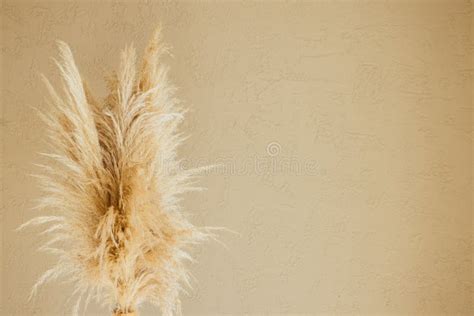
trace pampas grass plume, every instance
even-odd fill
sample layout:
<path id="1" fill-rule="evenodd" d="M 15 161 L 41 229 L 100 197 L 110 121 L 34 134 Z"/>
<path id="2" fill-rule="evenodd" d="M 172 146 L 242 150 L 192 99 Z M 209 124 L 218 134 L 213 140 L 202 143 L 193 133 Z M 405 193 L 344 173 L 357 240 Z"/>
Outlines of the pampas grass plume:
<path id="1" fill-rule="evenodd" d="M 41 186 L 45 193 L 37 207 L 48 215 L 36 217 L 20 227 L 40 225 L 44 227 L 43 234 L 49 238 L 39 249 L 57 255 L 57 262 L 39 278 L 32 291 L 33 296 L 43 283 L 61 278 L 70 281 L 74 288 L 73 295 L 78 299 L 72 311 L 77 314 L 81 308 L 85 310 L 91 299 L 106 304 L 116 316 L 134 313 L 142 303 L 148 302 L 159 307 L 163 315 L 171 315 L 180 312 L 179 294 L 189 281 L 189 274 L 184 264 L 192 259 L 186 251 L 189 245 L 196 244 L 212 236 L 208 229 L 195 227 L 187 220 L 180 206 L 180 198 L 183 193 L 197 189 L 193 185 L 195 178 L 204 168 L 181 170 L 176 151 L 184 137 L 176 131 L 184 113 L 175 96 L 175 89 L 168 80 L 168 69 L 161 61 L 167 50 L 161 39 L 160 30 L 157 30 L 146 48 L 141 65 L 136 68 L 136 53 L 133 47 L 126 48 L 121 54 L 120 66 L 116 74 L 108 78 L 108 95 L 102 100 L 97 100 L 81 78 L 68 44 L 59 41 L 60 59 L 56 63 L 63 80 L 63 88 L 60 94 L 44 77 L 53 110 L 43 115 L 47 125 L 52 152 L 46 154 L 50 163 L 41 166 L 43 170 L 40 176 Z"/>

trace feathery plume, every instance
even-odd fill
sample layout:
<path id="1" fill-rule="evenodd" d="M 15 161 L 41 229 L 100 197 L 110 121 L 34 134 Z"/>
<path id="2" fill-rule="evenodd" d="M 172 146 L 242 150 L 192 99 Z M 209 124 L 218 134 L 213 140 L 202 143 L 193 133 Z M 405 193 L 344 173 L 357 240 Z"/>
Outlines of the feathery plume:
<path id="1" fill-rule="evenodd" d="M 178 125 L 183 118 L 183 111 L 174 95 L 175 89 L 168 81 L 168 69 L 160 60 L 167 51 L 158 29 L 145 50 L 141 67 L 136 71 L 134 48 L 128 47 L 122 52 L 119 70 L 108 81 L 108 94 L 103 101 L 97 101 L 82 80 L 68 45 L 59 41 L 60 60 L 56 62 L 64 83 L 61 95 L 44 79 L 54 110 L 43 117 L 48 125 L 49 138 L 54 152 L 45 155 L 51 159 L 39 179 L 45 192 L 38 208 L 49 210 L 50 215 L 37 217 L 24 224 L 20 228 L 32 225 L 46 225 L 43 234 L 50 236 L 40 249 L 58 256 L 57 264 L 43 274 L 32 289 L 33 295 L 41 284 L 63 277 L 74 284 L 74 295 L 78 297 L 74 311 L 78 311 L 83 300 L 85 308 L 91 299 L 106 303 L 116 315 L 134 314 L 139 305 L 146 301 L 158 306 L 164 316 L 179 313 L 179 294 L 184 284 L 189 284 L 189 276 L 184 264 L 191 259 L 186 250 L 187 246 L 200 242 L 211 236 L 207 229 L 194 227 L 183 214 L 179 203 L 181 194 L 194 189 L 193 180 L 203 169 L 181 170 L 175 151 L 184 138 L 177 131 Z"/>

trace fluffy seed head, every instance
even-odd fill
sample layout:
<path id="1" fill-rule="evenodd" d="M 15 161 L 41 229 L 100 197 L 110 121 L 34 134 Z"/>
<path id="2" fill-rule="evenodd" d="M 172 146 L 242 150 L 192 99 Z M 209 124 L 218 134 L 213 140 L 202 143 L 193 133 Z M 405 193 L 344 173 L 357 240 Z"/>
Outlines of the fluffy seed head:
<path id="1" fill-rule="evenodd" d="M 192 186 L 196 175 L 204 169 L 181 170 L 176 155 L 176 149 L 183 139 L 177 131 L 178 125 L 183 118 L 183 111 L 174 95 L 175 89 L 168 81 L 166 66 L 161 63 L 162 55 L 167 53 L 158 29 L 146 49 L 141 66 L 137 68 L 134 48 L 128 47 L 122 52 L 119 70 L 108 79 L 108 95 L 102 100 L 96 99 L 83 81 L 75 64 L 70 48 L 65 43 L 59 42 L 60 59 L 56 62 L 63 81 L 63 90 L 59 94 L 45 78 L 53 110 L 43 115 L 47 124 L 52 153 L 45 154 L 50 162 L 42 167 L 41 186 L 45 193 L 38 208 L 48 212 L 47 216 L 37 217 L 21 226 L 42 225 L 46 227 L 43 233 L 50 238 L 40 248 L 58 256 L 57 264 L 43 274 L 33 288 L 33 294 L 39 285 L 60 277 L 72 282 L 75 293 L 79 298 L 74 311 L 91 299 L 107 303 L 114 312 L 123 314 L 135 311 L 141 303 L 147 301 L 160 307 L 165 316 L 179 311 L 179 294 L 183 284 L 189 282 L 185 262 L 191 258 L 185 250 L 188 245 L 198 243 L 211 235 L 206 230 L 196 228 L 184 216 L 179 203 L 181 194 L 196 189 Z"/>

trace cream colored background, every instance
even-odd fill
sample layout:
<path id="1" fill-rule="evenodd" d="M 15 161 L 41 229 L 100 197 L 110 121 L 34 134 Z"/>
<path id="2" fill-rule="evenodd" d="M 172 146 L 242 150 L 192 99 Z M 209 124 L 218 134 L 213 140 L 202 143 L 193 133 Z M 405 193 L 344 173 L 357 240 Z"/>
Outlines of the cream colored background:
<path id="1" fill-rule="evenodd" d="M 192 136 L 180 152 L 191 163 L 223 162 L 227 167 L 202 179 L 208 192 L 188 196 L 185 203 L 198 225 L 225 226 L 240 233 L 240 237 L 224 233 L 221 238 L 230 250 L 213 243 L 195 252 L 198 263 L 191 267 L 196 280 L 191 296 L 183 297 L 184 314 L 250 314 L 456 315 L 473 313 L 472 186 L 472 5 L 465 1 L 281 2 L 109 2 L 9 1 L 1 5 L 2 169 L 2 315 L 66 315 L 67 286 L 47 285 L 33 303 L 26 303 L 29 288 L 54 259 L 33 251 L 39 245 L 34 231 L 19 234 L 12 230 L 35 214 L 31 208 L 39 194 L 34 182 L 26 175 L 35 171 L 36 152 L 44 150 L 44 128 L 29 106 L 45 107 L 42 99 L 45 92 L 36 73 L 43 73 L 57 83 L 57 73 L 50 58 L 56 56 L 55 39 L 65 40 L 72 46 L 79 68 L 98 93 L 105 91 L 101 76 L 117 65 L 119 50 L 133 40 L 140 50 L 156 25 L 163 23 L 166 41 L 172 45 L 175 58 L 170 61 L 172 76 L 190 110 L 183 130 Z M 250 163 L 274 159 L 279 167 L 285 161 L 309 165 L 311 170 L 255 170 Z M 267 144 L 276 142 L 282 149 L 273 159 L 267 153 Z M 89 309 L 90 315 L 108 314 L 93 304 Z M 141 315 L 153 315 L 152 309 L 146 308 Z"/>

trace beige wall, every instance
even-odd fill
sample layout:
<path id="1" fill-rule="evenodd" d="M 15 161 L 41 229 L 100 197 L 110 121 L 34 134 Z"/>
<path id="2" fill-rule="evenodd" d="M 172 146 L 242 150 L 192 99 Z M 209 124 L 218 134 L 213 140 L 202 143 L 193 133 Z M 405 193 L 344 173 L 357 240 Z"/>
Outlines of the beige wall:
<path id="1" fill-rule="evenodd" d="M 46 286 L 34 302 L 26 302 L 29 288 L 54 259 L 34 251 L 38 244 L 34 230 L 20 235 L 12 230 L 35 214 L 31 208 L 40 193 L 28 174 L 34 172 L 35 153 L 45 149 L 43 126 L 29 106 L 45 107 L 42 99 L 45 92 L 36 74 L 43 73 L 57 82 L 57 73 L 49 58 L 56 56 L 55 39 L 63 39 L 71 45 L 80 69 L 98 93 L 104 90 L 102 75 L 117 64 L 119 49 L 132 41 L 141 49 L 157 23 L 163 23 L 166 40 L 174 47 L 171 73 L 190 111 L 182 130 L 192 135 L 180 152 L 190 164 L 222 162 L 227 167 L 202 179 L 208 192 L 188 196 L 185 202 L 198 225 L 224 226 L 240 233 L 240 237 L 224 233 L 221 238 L 228 250 L 214 243 L 195 252 L 198 263 L 191 268 L 197 280 L 191 295 L 183 298 L 185 314 L 266 314 L 448 315 L 472 313 L 472 122 L 472 68 L 471 5 L 465 1 L 405 1 L 276 3 L 212 2 L 200 3 L 91 2 L 7 1 L 1 6 L 2 166 L 2 315 L 65 315 L 67 293 L 63 285 Z M 92 304 L 90 314 L 99 316 L 101 309 Z M 147 307 L 141 315 L 155 315 Z"/>

